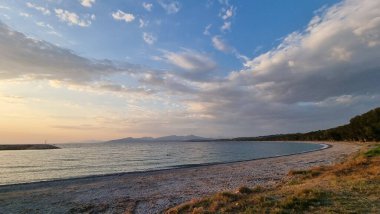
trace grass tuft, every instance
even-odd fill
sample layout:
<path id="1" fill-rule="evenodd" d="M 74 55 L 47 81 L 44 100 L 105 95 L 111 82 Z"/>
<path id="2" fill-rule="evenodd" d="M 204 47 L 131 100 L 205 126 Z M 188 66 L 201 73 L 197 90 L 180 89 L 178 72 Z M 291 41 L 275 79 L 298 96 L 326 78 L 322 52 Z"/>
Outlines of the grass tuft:
<path id="1" fill-rule="evenodd" d="M 253 192 L 253 190 L 247 187 L 240 187 L 237 192 L 241 194 L 249 194 Z"/>
<path id="2" fill-rule="evenodd" d="M 321 174 L 321 170 L 318 168 L 314 168 L 316 169 L 304 170 L 293 170 L 289 171 L 288 175 L 293 176 L 298 176 L 303 179 L 309 178 L 313 178 L 319 176 Z"/>
<path id="3" fill-rule="evenodd" d="M 307 210 L 310 208 L 330 204 L 329 193 L 326 191 L 315 189 L 303 189 L 300 193 L 288 196 L 279 203 L 280 210 L 283 212 L 290 213 L 288 212 L 293 213 L 301 211 Z"/>
<path id="4" fill-rule="evenodd" d="M 365 156 L 368 157 L 373 157 L 380 156 L 380 145 L 377 145 L 375 148 L 371 149 L 364 153 Z"/>

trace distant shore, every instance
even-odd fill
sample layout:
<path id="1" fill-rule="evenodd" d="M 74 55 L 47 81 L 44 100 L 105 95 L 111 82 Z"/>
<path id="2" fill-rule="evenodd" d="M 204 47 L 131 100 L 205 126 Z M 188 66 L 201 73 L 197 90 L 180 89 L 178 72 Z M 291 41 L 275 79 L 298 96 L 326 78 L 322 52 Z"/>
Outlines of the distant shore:
<path id="1" fill-rule="evenodd" d="M 158 171 L 134 173 L 123 173 L 107 176 L 83 178 L 15 185 L 0 187 L 0 205 L 5 211 L 19 213 L 28 210 L 65 213 L 100 212 L 122 213 L 128 211 L 135 213 L 157 213 L 169 207 L 197 197 L 202 197 L 222 191 L 233 191 L 242 186 L 273 185 L 285 178 L 288 171 L 294 169 L 302 169 L 314 166 L 331 164 L 362 148 L 358 143 L 341 143 L 329 143 L 331 147 L 321 150 L 302 154 L 239 162 Z"/>
<path id="2" fill-rule="evenodd" d="M 0 143 L 0 151 L 5 150 L 38 150 L 55 149 L 61 149 L 58 147 L 53 145 L 47 144 L 13 144 L 1 145 Z"/>

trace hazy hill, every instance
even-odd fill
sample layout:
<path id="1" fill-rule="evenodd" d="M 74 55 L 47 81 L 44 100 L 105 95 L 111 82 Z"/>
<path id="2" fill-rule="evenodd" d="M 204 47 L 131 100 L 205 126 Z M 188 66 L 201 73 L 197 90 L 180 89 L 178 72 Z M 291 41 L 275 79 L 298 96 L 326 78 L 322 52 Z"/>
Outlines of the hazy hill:
<path id="1" fill-rule="evenodd" d="M 355 117 L 350 120 L 349 124 L 329 129 L 316 131 L 305 133 L 284 134 L 267 136 L 255 137 L 244 137 L 231 139 L 238 141 L 278 141 L 282 140 L 307 141 L 367 141 L 380 141 L 380 108 L 377 108 L 361 115 Z"/>
<path id="2" fill-rule="evenodd" d="M 300 133 L 284 134 L 264 136 L 254 137 L 241 137 L 230 139 L 219 139 L 215 141 L 364 141 L 380 141 L 380 108 L 376 108 L 366 113 L 355 117 L 350 120 L 349 124 L 329 129 L 316 131 L 305 133 Z M 108 141 L 107 143 L 116 143 L 139 142 L 171 142 L 178 141 L 176 142 L 197 141 L 213 141 L 216 139 L 205 138 L 193 135 L 181 136 L 171 135 L 157 138 L 148 137 L 138 138 L 126 138 Z"/>
<path id="3" fill-rule="evenodd" d="M 206 138 L 198 136 L 193 135 L 181 136 L 173 135 L 169 135 L 171 136 L 166 136 L 155 138 L 150 137 L 134 138 L 131 137 L 119 139 L 108 141 L 105 143 L 119 143 L 138 142 L 181 142 L 196 141 L 211 140 L 210 138 Z"/>

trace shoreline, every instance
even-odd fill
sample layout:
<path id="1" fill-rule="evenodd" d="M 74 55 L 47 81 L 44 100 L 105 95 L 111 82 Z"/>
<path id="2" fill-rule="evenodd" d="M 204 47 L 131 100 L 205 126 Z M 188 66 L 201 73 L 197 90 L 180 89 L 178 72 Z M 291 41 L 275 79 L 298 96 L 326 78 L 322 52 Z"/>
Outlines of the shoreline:
<path id="1" fill-rule="evenodd" d="M 170 166 L 166 168 L 159 168 L 155 169 L 138 171 L 124 172 L 111 173 L 105 174 L 92 175 L 73 177 L 53 179 L 21 183 L 7 184 L 0 184 L 0 188 L 15 187 L 21 185 L 36 185 L 54 182 L 61 182 L 73 180 L 89 179 L 104 178 L 114 176 L 121 176 L 131 174 L 142 174 L 154 172 L 160 172 L 173 170 L 178 169 L 183 169 L 201 167 L 205 167 L 209 166 L 218 165 L 238 163 L 250 161 L 270 159 L 275 158 L 291 156 L 310 153 L 327 149 L 333 146 L 327 143 L 329 142 L 317 142 L 299 141 L 295 141 L 295 143 L 306 143 L 317 144 L 322 146 L 321 148 L 289 154 L 279 155 L 269 157 L 265 157 L 252 159 L 232 161 L 222 162 L 215 162 L 195 164 L 184 164 L 180 165 Z M 267 141 L 270 142 L 277 142 L 275 141 Z M 292 142 L 294 141 L 289 141 Z"/>
<path id="2" fill-rule="evenodd" d="M 286 178 L 288 171 L 294 169 L 304 169 L 315 166 L 332 164 L 359 150 L 363 146 L 357 143 L 337 142 L 324 142 L 331 147 L 316 151 L 285 156 L 230 163 L 226 163 L 203 166 L 169 169 L 157 171 L 126 173 L 86 178 L 81 178 L 4 186 L 0 186 L 0 205 L 6 212 L 17 213 L 28 211 L 38 211 L 61 213 L 74 212 L 74 213 L 91 211 L 115 213 L 122 213 L 126 211 L 134 213 L 156 213 L 175 205 L 196 198 L 202 197 L 223 191 L 233 191 L 242 186 L 253 186 L 258 185 L 269 186 L 274 185 Z M 308 142 L 317 144 L 321 142 Z"/>

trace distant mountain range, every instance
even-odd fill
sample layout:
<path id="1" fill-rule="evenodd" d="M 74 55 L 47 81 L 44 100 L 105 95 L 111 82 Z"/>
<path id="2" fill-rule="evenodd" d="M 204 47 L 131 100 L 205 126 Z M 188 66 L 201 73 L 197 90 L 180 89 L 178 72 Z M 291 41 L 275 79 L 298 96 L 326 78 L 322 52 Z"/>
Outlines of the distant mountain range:
<path id="1" fill-rule="evenodd" d="M 182 142 L 217 141 L 364 141 L 362 142 L 371 141 L 380 141 L 380 108 L 376 108 L 364 114 L 352 118 L 348 124 L 329 129 L 316 131 L 305 133 L 282 134 L 265 136 L 253 137 L 241 137 L 225 139 L 214 139 L 201 137 L 193 135 L 179 136 L 174 135 L 155 138 L 150 137 L 136 138 L 126 138 L 108 141 L 106 143 L 117 143 L 140 142 Z"/>
<path id="2" fill-rule="evenodd" d="M 207 141 L 214 140 L 210 138 L 206 138 L 198 136 L 192 135 L 181 136 L 173 135 L 169 135 L 171 136 L 166 136 L 155 138 L 151 137 L 133 138 L 131 137 L 119 139 L 108 141 L 105 143 L 119 143 L 138 142 L 182 142 L 201 141 Z"/>

